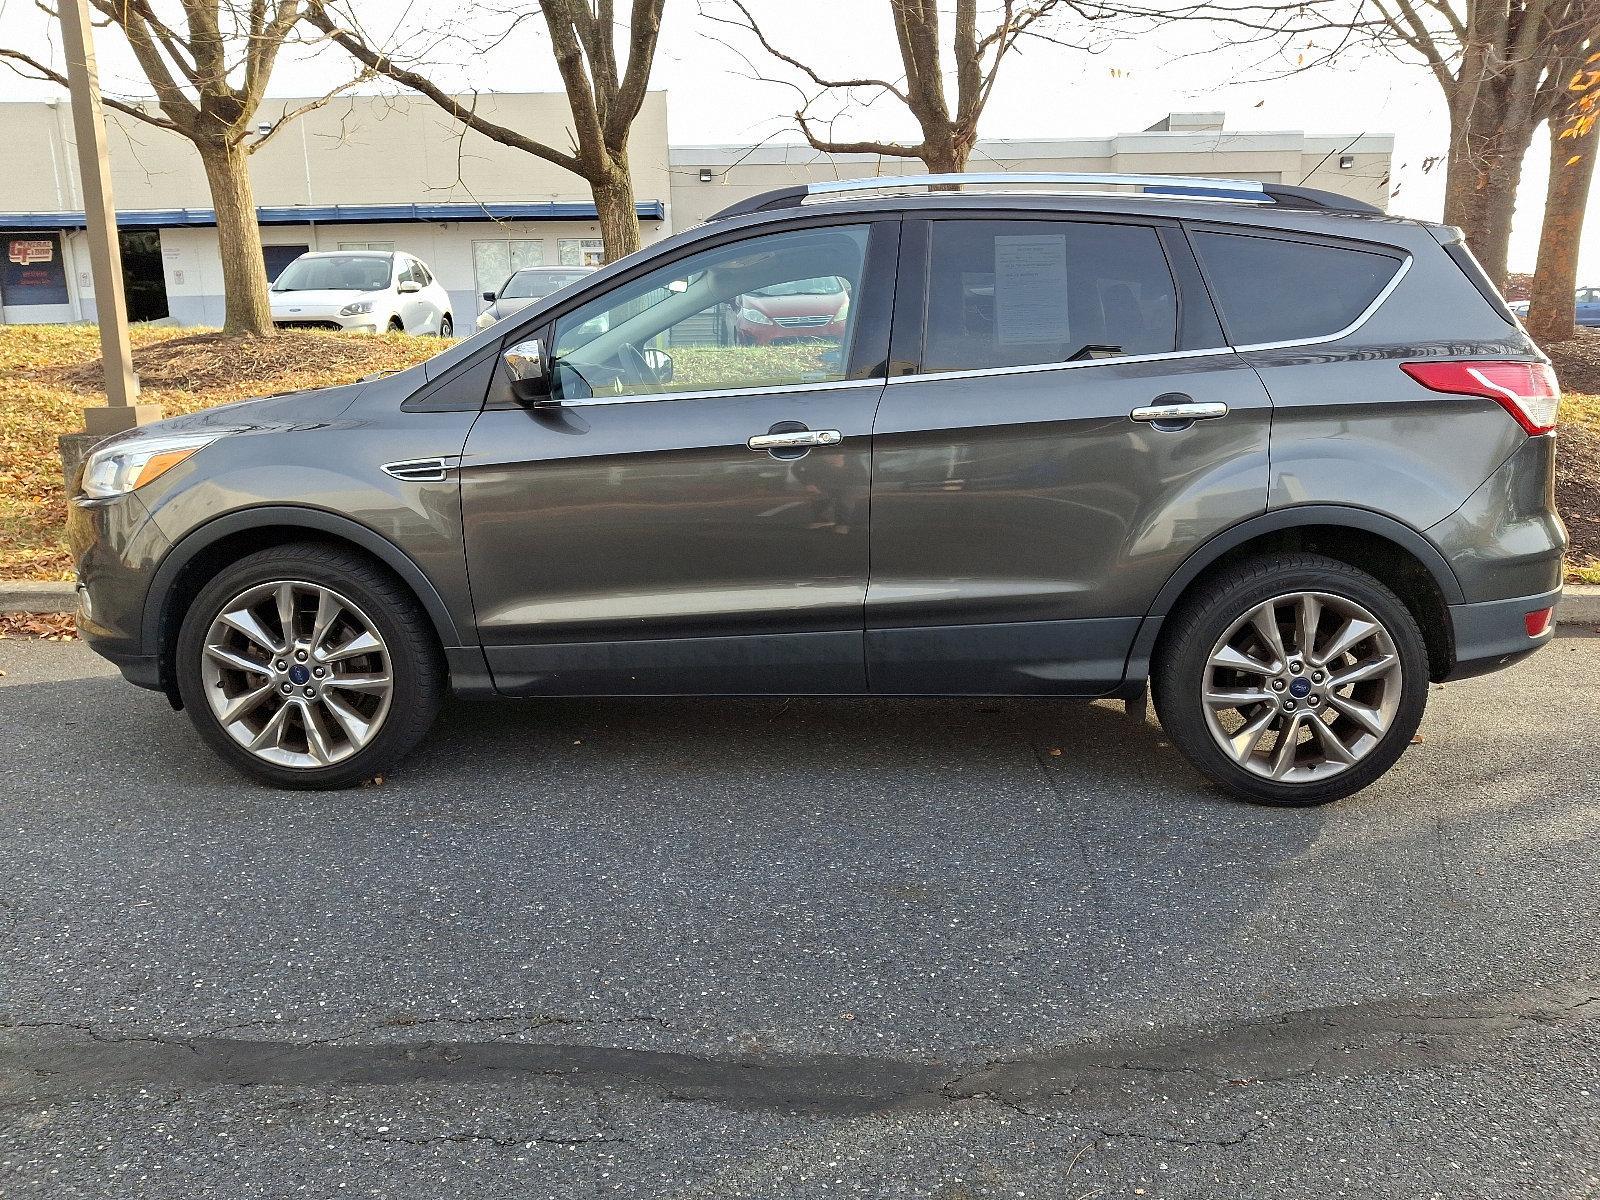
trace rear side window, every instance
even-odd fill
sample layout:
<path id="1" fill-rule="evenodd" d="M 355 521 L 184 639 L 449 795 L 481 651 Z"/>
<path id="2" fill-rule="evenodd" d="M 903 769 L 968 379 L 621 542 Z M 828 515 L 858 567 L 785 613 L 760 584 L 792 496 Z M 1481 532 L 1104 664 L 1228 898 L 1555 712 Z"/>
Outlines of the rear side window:
<path id="1" fill-rule="evenodd" d="M 1156 231 L 1152 227 L 1067 221 L 932 220 L 922 371 L 942 372 L 1051 363 L 1173 351 L 1176 345 L 1177 305 L 1173 279 Z"/>
<path id="2" fill-rule="evenodd" d="M 1359 318 L 1400 270 L 1401 260 L 1387 255 L 1321 244 L 1275 238 L 1196 231 L 1190 236 L 1210 283 L 1230 340 L 1236 346 L 1327 338 L 1345 329 Z"/>

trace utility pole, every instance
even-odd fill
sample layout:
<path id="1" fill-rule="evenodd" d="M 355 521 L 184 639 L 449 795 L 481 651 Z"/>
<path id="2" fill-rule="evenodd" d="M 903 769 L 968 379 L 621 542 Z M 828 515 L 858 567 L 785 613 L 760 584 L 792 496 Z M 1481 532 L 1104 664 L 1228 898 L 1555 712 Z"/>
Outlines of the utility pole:
<path id="1" fill-rule="evenodd" d="M 158 405 L 138 403 L 139 383 L 133 369 L 120 250 L 111 187 L 104 118 L 94 55 L 90 19 L 86 0 L 59 0 L 60 21 L 84 202 L 108 404 L 83 409 L 86 434 L 99 439 L 161 418 Z"/>

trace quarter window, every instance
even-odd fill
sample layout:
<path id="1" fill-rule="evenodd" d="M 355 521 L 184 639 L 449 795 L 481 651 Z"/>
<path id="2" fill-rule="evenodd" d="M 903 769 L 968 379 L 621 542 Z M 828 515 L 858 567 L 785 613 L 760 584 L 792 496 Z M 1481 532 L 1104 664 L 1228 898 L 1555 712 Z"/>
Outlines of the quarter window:
<path id="1" fill-rule="evenodd" d="M 1393 279 L 1402 262 L 1388 255 L 1335 246 L 1276 238 L 1197 231 L 1191 236 L 1219 307 L 1230 340 L 1235 346 L 1328 338 L 1353 324 Z"/>
<path id="2" fill-rule="evenodd" d="M 941 372 L 1065 362 L 1174 351 L 1176 345 L 1177 307 L 1174 283 L 1156 231 L 1151 227 L 1067 221 L 990 221 L 935 220 L 931 224 L 923 371 Z"/>
<path id="3" fill-rule="evenodd" d="M 789 231 L 757 237 L 694 254 L 619 287 L 558 319 L 553 340 L 556 393 L 569 399 L 796 385 L 843 380 L 848 364 L 868 236 L 867 225 Z"/>

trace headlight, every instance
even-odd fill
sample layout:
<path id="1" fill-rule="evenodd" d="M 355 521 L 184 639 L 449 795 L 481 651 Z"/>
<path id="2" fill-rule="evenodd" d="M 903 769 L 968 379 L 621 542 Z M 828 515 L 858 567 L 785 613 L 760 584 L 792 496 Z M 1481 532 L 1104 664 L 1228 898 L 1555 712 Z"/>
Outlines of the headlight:
<path id="1" fill-rule="evenodd" d="M 747 323 L 759 325 L 769 325 L 773 322 L 767 315 L 755 309 L 748 307 L 741 307 L 738 311 L 738 317 Z"/>
<path id="2" fill-rule="evenodd" d="M 150 482 L 215 440 L 217 435 L 205 434 L 156 436 L 116 444 L 90 454 L 82 475 L 82 493 L 93 498 L 108 498 L 130 492 Z"/>
<path id="3" fill-rule="evenodd" d="M 375 300 L 368 299 L 351 302 L 339 310 L 340 316 L 351 316 L 370 313 L 374 310 Z"/>

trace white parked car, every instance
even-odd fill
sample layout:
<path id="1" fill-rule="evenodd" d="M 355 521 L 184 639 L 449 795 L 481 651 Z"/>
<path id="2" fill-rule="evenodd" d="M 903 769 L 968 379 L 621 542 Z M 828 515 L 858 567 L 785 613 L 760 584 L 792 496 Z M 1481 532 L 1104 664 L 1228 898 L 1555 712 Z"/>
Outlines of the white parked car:
<path id="1" fill-rule="evenodd" d="M 425 264 L 405 253 L 342 251 L 305 253 L 286 266 L 271 286 L 270 305 L 274 324 L 281 328 L 313 328 L 365 332 L 402 332 L 452 337 L 454 331 L 449 296 Z"/>

